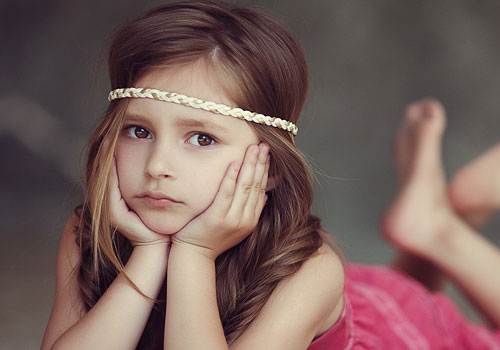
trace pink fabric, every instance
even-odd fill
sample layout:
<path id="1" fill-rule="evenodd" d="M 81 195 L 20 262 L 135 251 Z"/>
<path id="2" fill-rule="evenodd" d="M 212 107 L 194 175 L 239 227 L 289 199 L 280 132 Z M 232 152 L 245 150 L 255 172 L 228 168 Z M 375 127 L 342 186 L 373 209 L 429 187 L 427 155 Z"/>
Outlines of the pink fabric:
<path id="1" fill-rule="evenodd" d="M 382 349 L 386 350 L 395 349 L 451 349 L 456 350 L 465 349 L 484 350 L 500 349 L 500 330 L 490 330 L 486 326 L 472 323 L 466 319 L 452 301 L 444 293 L 431 293 L 420 284 L 409 277 L 386 266 L 373 266 L 349 263 L 345 268 L 346 278 L 344 289 L 345 304 L 341 317 L 329 330 L 311 343 L 307 350 L 348 349 Z"/>

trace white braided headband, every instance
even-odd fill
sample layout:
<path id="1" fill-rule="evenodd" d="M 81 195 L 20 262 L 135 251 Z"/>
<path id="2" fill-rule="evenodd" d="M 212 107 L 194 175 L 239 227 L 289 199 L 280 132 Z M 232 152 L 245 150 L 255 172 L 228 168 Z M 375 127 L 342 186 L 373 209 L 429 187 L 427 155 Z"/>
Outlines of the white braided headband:
<path id="1" fill-rule="evenodd" d="M 267 116 L 257 113 L 248 111 L 237 107 L 233 107 L 209 101 L 205 101 L 197 98 L 175 93 L 149 88 L 137 88 L 131 87 L 129 88 L 122 88 L 111 90 L 108 96 L 108 101 L 121 98 L 133 97 L 148 98 L 175 103 L 199 109 L 203 109 L 209 111 L 219 114 L 238 118 L 257 123 L 280 128 L 290 132 L 296 137 L 299 128 L 296 125 L 289 121 L 274 117 Z"/>

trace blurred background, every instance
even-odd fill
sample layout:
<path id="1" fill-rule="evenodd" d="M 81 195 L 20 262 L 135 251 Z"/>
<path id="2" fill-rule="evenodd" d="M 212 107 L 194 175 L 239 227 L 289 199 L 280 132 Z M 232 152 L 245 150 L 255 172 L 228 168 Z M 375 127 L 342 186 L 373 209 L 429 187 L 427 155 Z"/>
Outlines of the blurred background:
<path id="1" fill-rule="evenodd" d="M 395 251 L 379 236 L 378 225 L 380 215 L 390 202 L 396 188 L 392 154 L 393 141 L 405 104 L 422 97 L 433 96 L 441 100 L 449 113 L 443 151 L 448 176 L 500 140 L 500 64 L 500 1 L 365 1 L 361 0 L 317 1 L 261 1 L 234 1 L 234 3 L 262 6 L 286 23 L 305 49 L 309 66 L 311 86 L 307 104 L 301 117 L 297 142 L 316 167 L 318 180 L 314 210 L 351 260 L 371 264 L 389 263 Z M 65 221 L 76 204 L 80 203 L 86 141 L 106 107 L 109 88 L 106 63 L 107 44 L 111 31 L 124 20 L 165 1 L 5 1 L 0 1 L 0 203 L 2 243 L 0 247 L 0 349 L 34 349 L 39 348 L 52 305 L 55 282 L 55 262 L 58 241 Z M 448 285 L 446 291 L 473 321 L 479 317 L 456 288 Z M 500 245 L 500 221 L 497 215 L 482 231 L 485 236 Z"/>

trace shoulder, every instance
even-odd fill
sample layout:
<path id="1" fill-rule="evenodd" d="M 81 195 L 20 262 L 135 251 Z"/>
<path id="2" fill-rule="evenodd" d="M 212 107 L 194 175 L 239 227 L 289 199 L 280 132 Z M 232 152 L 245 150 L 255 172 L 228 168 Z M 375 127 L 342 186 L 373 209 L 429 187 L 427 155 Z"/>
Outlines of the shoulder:
<path id="1" fill-rule="evenodd" d="M 297 287 L 307 285 L 311 286 L 307 289 L 307 293 L 310 299 L 307 303 L 309 307 L 309 314 L 312 319 L 316 319 L 314 330 L 314 337 L 319 336 L 330 328 L 337 320 L 341 314 L 343 303 L 344 277 L 344 268 L 341 258 L 333 251 L 331 247 L 324 243 L 316 253 L 305 262 L 301 268 L 293 278 L 295 281 L 289 283 L 295 283 Z"/>
<path id="2" fill-rule="evenodd" d="M 343 291 L 344 277 L 343 265 L 340 259 L 331 249 L 328 245 L 324 244 L 321 248 L 306 261 L 296 273 L 280 282 L 273 292 L 257 317 L 248 328 L 236 341 L 232 349 L 268 348 L 279 349 L 305 349 L 311 343 L 315 336 L 323 332 L 326 323 L 334 323 L 339 315 L 332 321 L 332 316 L 341 304 Z"/>
<path id="3" fill-rule="evenodd" d="M 290 297 L 297 298 L 297 302 L 304 298 L 308 297 L 315 298 L 308 300 L 309 308 L 305 311 L 309 313 L 320 310 L 331 309 L 336 306 L 338 297 L 342 294 L 344 283 L 344 272 L 341 260 L 337 255 L 327 244 L 323 243 L 323 245 L 308 259 L 303 263 L 301 267 L 295 274 L 284 280 L 279 284 L 274 292 L 276 295 L 285 294 Z"/>

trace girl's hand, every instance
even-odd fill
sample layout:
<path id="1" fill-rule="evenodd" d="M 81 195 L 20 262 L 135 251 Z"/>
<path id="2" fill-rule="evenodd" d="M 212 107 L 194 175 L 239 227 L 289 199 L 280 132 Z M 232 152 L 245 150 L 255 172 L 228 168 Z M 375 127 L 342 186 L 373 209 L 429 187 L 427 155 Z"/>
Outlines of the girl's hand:
<path id="1" fill-rule="evenodd" d="M 116 168 L 116 160 L 114 156 L 109 186 L 110 196 L 110 210 L 112 225 L 118 229 L 131 243 L 134 247 L 138 245 L 167 244 L 167 245 L 171 243 L 171 239 L 170 235 L 161 235 L 149 229 L 142 221 L 137 214 L 128 207 L 121 194 L 119 186 L 119 181 Z"/>
<path id="2" fill-rule="evenodd" d="M 192 247 L 211 259 L 215 260 L 218 255 L 239 243 L 256 227 L 267 198 L 265 191 L 267 184 L 269 165 L 269 146 L 264 144 L 250 145 L 247 149 L 241 168 L 236 162 L 232 162 L 227 169 L 218 191 L 211 205 L 172 237 L 173 246 L 180 244 Z"/>

